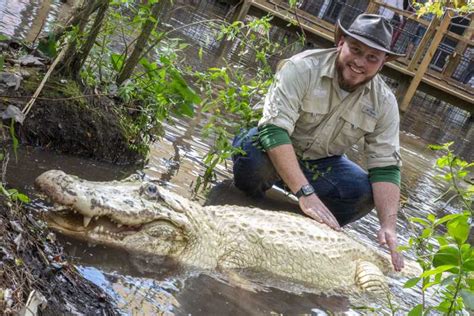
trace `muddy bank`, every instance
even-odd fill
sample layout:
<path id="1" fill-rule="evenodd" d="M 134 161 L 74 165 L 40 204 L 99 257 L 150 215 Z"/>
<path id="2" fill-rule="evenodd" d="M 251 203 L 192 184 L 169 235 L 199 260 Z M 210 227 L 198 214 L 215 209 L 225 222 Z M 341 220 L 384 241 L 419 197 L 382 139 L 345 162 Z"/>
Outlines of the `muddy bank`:
<path id="1" fill-rule="evenodd" d="M 40 211 L 15 204 L 1 196 L 0 203 L 0 315 L 22 315 L 27 305 L 32 311 L 37 310 L 39 315 L 72 315 L 76 314 L 95 315 L 118 315 L 119 313 L 114 306 L 112 299 L 102 290 L 81 276 L 55 240 L 55 235 L 48 230 L 45 223 L 40 220 Z"/>
<path id="2" fill-rule="evenodd" d="M 121 164 L 141 164 L 145 158 L 144 153 L 138 152 L 135 148 L 144 147 L 138 133 L 130 128 L 133 117 L 118 105 L 114 99 L 97 91 L 86 90 L 74 81 L 57 75 L 49 78 L 36 101 L 22 123 L 15 124 L 16 137 L 23 143 L 47 148 L 63 153 L 109 162 Z M 3 69 L 0 68 L 0 112 L 4 121 L 4 126 L 9 126 L 10 120 L 3 112 L 10 106 L 16 107 L 19 111 L 23 110 L 40 83 L 51 61 L 32 50 L 29 55 L 24 55 L 24 50 L 29 48 L 18 42 L 10 40 L 6 42 L 0 42 L 0 51 L 3 55 L 4 62 Z"/>
<path id="3" fill-rule="evenodd" d="M 35 103 L 26 117 L 21 116 L 22 111 L 38 86 L 50 62 L 45 58 L 36 55 L 21 43 L 0 41 L 0 55 L 2 64 L 0 68 L 0 111 L 2 115 L 0 160 L 2 185 L 6 186 L 5 175 L 8 164 L 8 153 L 17 140 L 21 143 L 39 146 L 63 153 L 121 164 L 137 164 L 143 162 L 144 157 L 130 146 L 140 141 L 139 137 L 126 129 L 132 118 L 123 110 L 118 110 L 114 100 L 95 91 L 85 91 L 74 81 L 55 76 L 49 79 Z M 102 290 L 79 274 L 71 260 L 57 243 L 55 236 L 41 220 L 40 205 L 24 206 L 10 200 L 0 192 L 0 315 L 23 315 L 27 306 L 34 315 L 36 309 L 39 315 L 119 315 L 112 299 Z"/>

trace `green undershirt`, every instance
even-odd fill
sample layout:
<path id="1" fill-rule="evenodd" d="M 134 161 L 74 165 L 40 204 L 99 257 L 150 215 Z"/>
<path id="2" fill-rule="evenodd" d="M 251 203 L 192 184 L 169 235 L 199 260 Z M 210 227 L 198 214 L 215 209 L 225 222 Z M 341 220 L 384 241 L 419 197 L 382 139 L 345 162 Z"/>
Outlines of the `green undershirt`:
<path id="1" fill-rule="evenodd" d="M 259 132 L 258 137 L 259 142 L 266 151 L 280 145 L 292 143 L 288 132 L 284 129 L 272 124 L 267 124 L 258 128 Z M 382 182 L 388 182 L 393 183 L 399 186 L 401 181 L 400 168 L 397 166 L 391 165 L 393 166 L 380 167 L 372 168 L 368 170 L 369 174 L 369 180 L 371 183 Z"/>

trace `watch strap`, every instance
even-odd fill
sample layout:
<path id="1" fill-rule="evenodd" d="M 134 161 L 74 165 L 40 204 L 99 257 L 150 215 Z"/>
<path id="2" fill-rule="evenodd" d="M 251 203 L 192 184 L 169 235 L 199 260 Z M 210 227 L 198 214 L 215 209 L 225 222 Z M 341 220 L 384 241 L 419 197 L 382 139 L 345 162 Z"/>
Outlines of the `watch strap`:
<path id="1" fill-rule="evenodd" d="M 304 184 L 295 194 L 295 195 L 298 199 L 303 196 L 308 196 L 314 193 L 315 193 L 314 187 L 310 184 Z"/>

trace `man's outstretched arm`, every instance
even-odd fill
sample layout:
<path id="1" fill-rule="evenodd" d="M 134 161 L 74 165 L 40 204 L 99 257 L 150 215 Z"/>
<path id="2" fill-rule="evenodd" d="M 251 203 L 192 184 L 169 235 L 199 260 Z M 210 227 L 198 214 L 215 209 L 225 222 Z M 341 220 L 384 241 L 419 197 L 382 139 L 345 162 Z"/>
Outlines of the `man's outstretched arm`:
<path id="1" fill-rule="evenodd" d="M 403 257 L 397 250 L 398 243 L 397 240 L 396 225 L 398 209 L 399 206 L 400 192 L 399 186 L 390 182 L 376 182 L 372 184 L 374 202 L 381 228 L 378 234 L 378 238 L 381 245 L 387 245 L 390 251 L 393 265 L 396 271 L 401 271 L 404 266 Z"/>

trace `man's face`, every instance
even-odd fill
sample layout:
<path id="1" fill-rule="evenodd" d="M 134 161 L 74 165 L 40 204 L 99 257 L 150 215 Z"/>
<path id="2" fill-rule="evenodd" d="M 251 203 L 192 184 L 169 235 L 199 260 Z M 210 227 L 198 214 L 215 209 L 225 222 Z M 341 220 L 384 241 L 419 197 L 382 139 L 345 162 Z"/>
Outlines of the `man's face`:
<path id="1" fill-rule="evenodd" d="M 387 56 L 385 52 L 374 49 L 352 38 L 346 36 L 342 36 L 338 44 L 338 56 L 336 60 L 336 68 L 338 76 L 338 81 L 341 88 L 350 92 L 370 81 L 375 76 L 385 63 Z"/>

